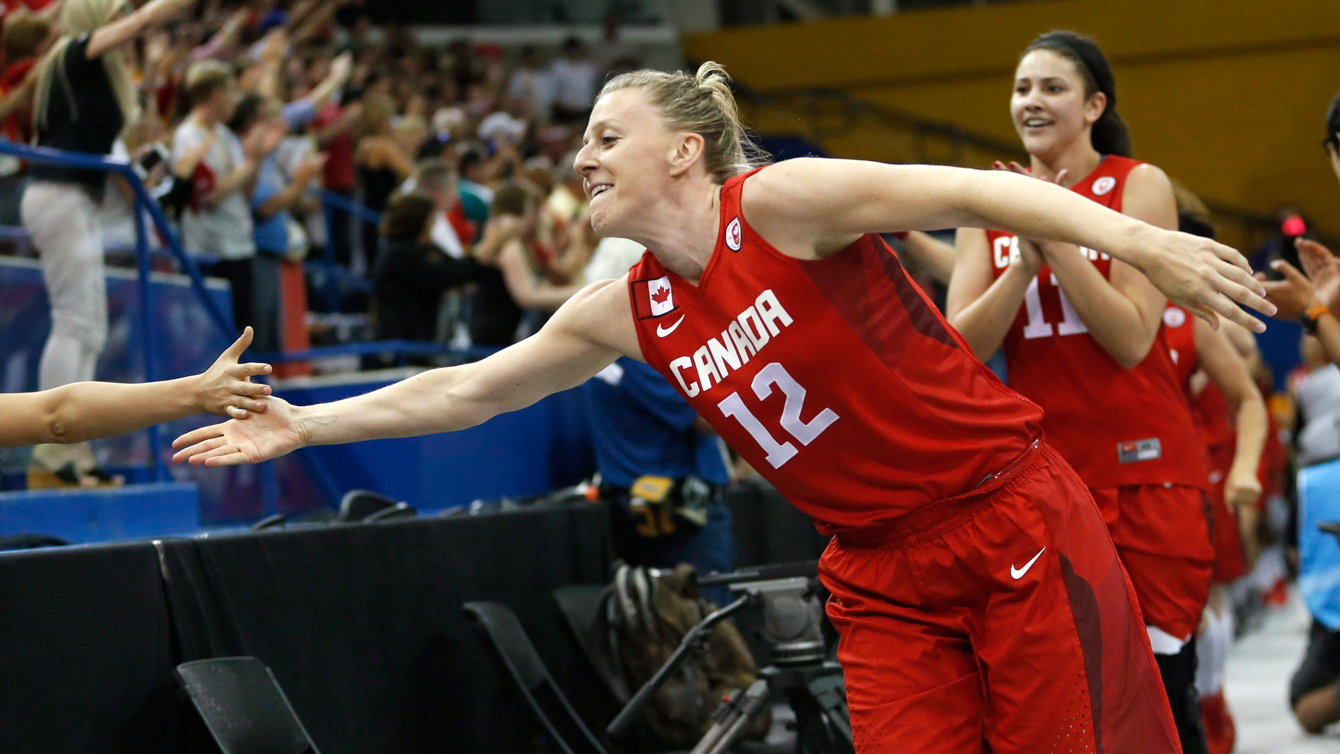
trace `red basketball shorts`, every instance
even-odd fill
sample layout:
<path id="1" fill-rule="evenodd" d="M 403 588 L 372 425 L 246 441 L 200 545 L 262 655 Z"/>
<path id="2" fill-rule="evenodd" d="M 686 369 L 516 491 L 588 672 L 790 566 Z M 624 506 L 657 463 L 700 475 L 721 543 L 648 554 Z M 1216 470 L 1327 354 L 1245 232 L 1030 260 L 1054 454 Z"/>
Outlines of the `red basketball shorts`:
<path id="1" fill-rule="evenodd" d="M 1124 566 L 1134 587 L 1145 622 L 1178 639 L 1188 638 L 1199 624 L 1213 575 L 1215 558 L 1212 536 L 1214 516 L 1213 505 L 1208 495 L 1199 488 L 1179 485 L 1142 485 L 1091 489 Z"/>
<path id="2" fill-rule="evenodd" d="M 931 505 L 893 521 L 834 536 L 820 562 L 820 577 L 832 593 L 827 612 L 841 636 L 840 649 L 857 753 L 1048 754 L 1055 752 L 1174 754 L 1180 750 L 1169 709 L 1138 606 L 1101 517 L 1082 481 L 1055 451 L 1043 444 L 979 491 Z"/>

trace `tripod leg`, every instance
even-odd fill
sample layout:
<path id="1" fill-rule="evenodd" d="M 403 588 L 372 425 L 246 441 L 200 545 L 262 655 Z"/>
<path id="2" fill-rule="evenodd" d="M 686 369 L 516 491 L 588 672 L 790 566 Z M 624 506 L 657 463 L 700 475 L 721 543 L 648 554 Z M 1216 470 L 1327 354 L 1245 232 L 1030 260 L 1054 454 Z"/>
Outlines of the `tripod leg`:
<path id="1" fill-rule="evenodd" d="M 732 699 L 724 714 L 718 713 L 718 719 L 694 748 L 690 754 L 723 754 L 736 742 L 748 724 L 766 705 L 772 696 L 766 680 L 757 680 L 747 689 Z"/>
<path id="2" fill-rule="evenodd" d="M 840 676 L 825 676 L 803 686 L 788 688 L 788 699 L 797 717 L 797 750 L 803 754 L 854 754 L 854 749 Z"/>
<path id="3" fill-rule="evenodd" d="M 840 674 L 814 680 L 808 687 L 811 694 L 836 733 L 846 744 L 846 750 L 854 751 L 854 744 L 850 721 L 850 715 L 846 700 L 844 680 Z"/>

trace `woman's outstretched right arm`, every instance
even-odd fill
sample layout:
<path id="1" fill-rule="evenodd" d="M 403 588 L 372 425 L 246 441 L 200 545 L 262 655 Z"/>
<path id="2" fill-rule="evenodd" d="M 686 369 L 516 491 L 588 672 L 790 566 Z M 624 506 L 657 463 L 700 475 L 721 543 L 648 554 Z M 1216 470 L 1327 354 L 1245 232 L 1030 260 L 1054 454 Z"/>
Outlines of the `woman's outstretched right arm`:
<path id="1" fill-rule="evenodd" d="M 583 383 L 621 355 L 641 358 L 628 298 L 626 280 L 596 282 L 575 296 L 535 335 L 481 361 L 460 366 L 431 370 L 363 396 L 301 408 L 273 398 L 266 412 L 189 432 L 176 440 L 174 461 L 219 466 L 261 462 L 303 447 L 438 433 L 474 427 L 494 416 L 526 407 L 548 395 Z"/>

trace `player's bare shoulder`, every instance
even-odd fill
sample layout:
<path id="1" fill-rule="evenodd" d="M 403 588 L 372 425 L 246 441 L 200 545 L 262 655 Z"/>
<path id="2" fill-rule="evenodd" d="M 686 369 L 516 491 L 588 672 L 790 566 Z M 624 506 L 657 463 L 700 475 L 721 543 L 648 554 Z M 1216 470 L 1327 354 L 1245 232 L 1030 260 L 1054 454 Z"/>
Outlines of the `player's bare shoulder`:
<path id="1" fill-rule="evenodd" d="M 627 274 L 620 278 L 602 280 L 591 283 L 577 293 L 559 309 L 551 321 L 552 325 L 564 328 L 576 336 L 593 343 L 611 348 L 623 355 L 642 360 L 641 351 L 631 310 Z"/>

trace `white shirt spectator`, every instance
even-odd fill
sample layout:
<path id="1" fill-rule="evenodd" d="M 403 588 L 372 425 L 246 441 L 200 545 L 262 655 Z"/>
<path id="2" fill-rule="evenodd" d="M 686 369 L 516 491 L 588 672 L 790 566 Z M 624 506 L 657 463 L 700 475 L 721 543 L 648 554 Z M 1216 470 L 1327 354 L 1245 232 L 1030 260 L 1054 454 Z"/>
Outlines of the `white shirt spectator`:
<path id="1" fill-rule="evenodd" d="M 513 74 L 509 83 L 508 93 L 511 98 L 530 102 L 534 108 L 532 112 L 536 114 L 548 112 L 555 98 L 555 86 L 553 77 L 549 72 L 524 68 L 519 68 Z"/>
<path id="2" fill-rule="evenodd" d="M 567 110 L 578 111 L 588 109 L 593 105 L 599 72 L 595 63 L 588 59 L 573 60 L 562 57 L 555 60 L 551 65 L 549 73 L 553 81 L 555 102 Z"/>
<path id="3" fill-rule="evenodd" d="M 252 217 L 244 191 L 238 190 L 223 198 L 217 205 L 210 207 L 194 201 L 183 211 L 181 220 L 183 240 L 188 252 L 215 255 L 224 260 L 239 260 L 253 257 L 255 253 Z M 226 125 L 216 124 L 213 129 L 215 138 L 208 152 L 196 172 L 196 186 L 200 187 L 202 174 L 209 185 L 231 173 L 244 162 L 245 156 L 240 140 Z M 189 116 L 176 130 L 173 141 L 172 163 L 204 141 L 208 132 Z"/>
<path id="4" fill-rule="evenodd" d="M 1297 379 L 1293 384 L 1300 413 L 1305 421 L 1298 435 L 1298 466 L 1303 467 L 1324 462 L 1340 457 L 1340 368 L 1333 364 L 1327 364 Z"/>

